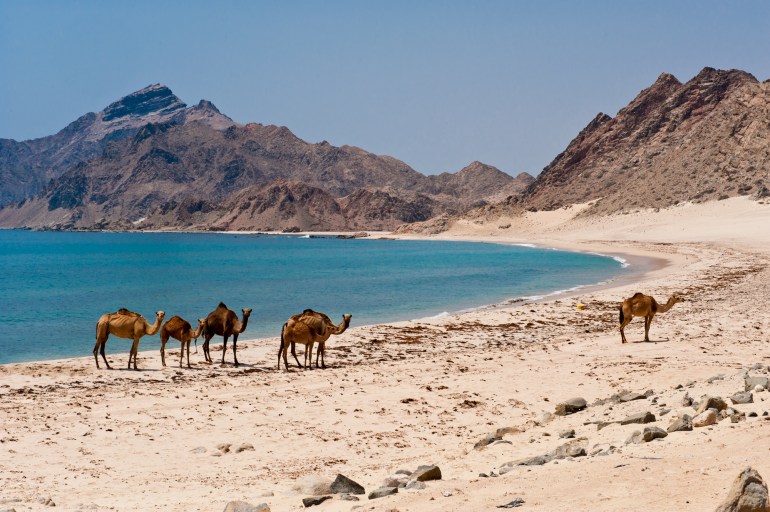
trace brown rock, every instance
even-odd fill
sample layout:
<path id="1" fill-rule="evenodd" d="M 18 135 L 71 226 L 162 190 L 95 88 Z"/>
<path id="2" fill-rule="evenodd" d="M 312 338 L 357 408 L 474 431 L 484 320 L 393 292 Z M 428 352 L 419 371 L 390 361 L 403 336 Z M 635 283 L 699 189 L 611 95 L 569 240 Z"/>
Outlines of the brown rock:
<path id="1" fill-rule="evenodd" d="M 726 500 L 721 505 L 717 507 L 716 512 L 766 512 L 770 511 L 770 505 L 768 502 L 768 491 L 765 483 L 757 471 L 750 467 L 746 467 L 736 478 Z"/>

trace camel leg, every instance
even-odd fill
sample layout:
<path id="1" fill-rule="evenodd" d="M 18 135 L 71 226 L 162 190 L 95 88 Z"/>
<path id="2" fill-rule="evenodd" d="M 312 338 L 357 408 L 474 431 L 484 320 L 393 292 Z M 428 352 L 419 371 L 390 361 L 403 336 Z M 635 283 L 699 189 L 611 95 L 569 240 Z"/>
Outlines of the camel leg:
<path id="1" fill-rule="evenodd" d="M 325 343 L 319 343 L 317 351 L 316 362 L 316 366 L 318 369 L 318 365 L 319 355 L 321 359 L 321 364 L 323 369 L 326 369 L 324 357 L 325 351 Z"/>
<path id="2" fill-rule="evenodd" d="M 187 367 L 190 368 L 191 368 L 190 361 L 190 342 L 189 338 L 186 342 L 187 360 Z M 181 358 L 180 360 L 180 368 L 181 366 Z"/>
<path id="3" fill-rule="evenodd" d="M 627 342 L 624 332 L 625 327 L 630 323 L 630 319 L 623 319 L 625 320 L 621 323 L 620 330 L 622 340 L 622 344 Z"/>
<path id="4" fill-rule="evenodd" d="M 162 366 L 165 367 L 166 367 L 165 358 L 165 345 L 167 341 L 167 339 L 165 340 L 161 339 L 161 349 L 160 349 L 162 361 Z"/>
<path id="5" fill-rule="evenodd" d="M 232 345 L 234 360 L 234 366 L 237 367 L 239 366 L 239 363 L 237 359 L 237 343 L 238 335 L 237 333 L 233 335 L 233 347 Z M 223 356 L 224 358 L 224 353 Z"/>
<path id="6" fill-rule="evenodd" d="M 209 343 L 212 336 L 211 336 L 207 334 L 205 338 L 205 340 L 202 347 L 203 349 L 205 360 L 210 363 L 212 362 L 210 355 L 209 348 Z"/>
<path id="7" fill-rule="evenodd" d="M 131 367 L 131 361 L 133 356 L 134 370 L 138 370 L 137 365 L 137 355 L 139 343 L 139 337 L 135 337 L 134 340 L 129 357 L 129 361 L 128 368 L 129 370 Z"/>
<path id="8" fill-rule="evenodd" d="M 227 343 L 228 339 L 229 336 L 225 335 L 224 337 L 223 335 L 223 344 L 222 357 L 221 364 L 224 364 L 225 362 L 225 356 L 227 347 Z"/>
<path id="9" fill-rule="evenodd" d="M 645 317 L 645 342 L 649 342 L 649 331 L 653 317 L 654 315 L 650 314 Z"/>
<path id="10" fill-rule="evenodd" d="M 313 369 L 312 364 L 312 353 L 314 342 L 315 341 L 311 341 L 309 345 L 306 345 L 305 355 L 304 357 L 306 364 L 306 368 L 311 370 Z"/>
<path id="11" fill-rule="evenodd" d="M 291 352 L 296 361 L 299 368 L 303 368 L 303 367 L 300 363 L 296 354 L 296 343 L 294 339 L 292 339 L 291 342 Z"/>
<path id="12" fill-rule="evenodd" d="M 99 365 L 97 355 L 97 346 L 103 359 L 107 369 L 112 369 L 109 364 L 106 358 L 105 352 L 106 344 L 106 339 L 99 341 L 97 341 L 97 345 L 94 349 L 94 355 L 98 369 Z"/>

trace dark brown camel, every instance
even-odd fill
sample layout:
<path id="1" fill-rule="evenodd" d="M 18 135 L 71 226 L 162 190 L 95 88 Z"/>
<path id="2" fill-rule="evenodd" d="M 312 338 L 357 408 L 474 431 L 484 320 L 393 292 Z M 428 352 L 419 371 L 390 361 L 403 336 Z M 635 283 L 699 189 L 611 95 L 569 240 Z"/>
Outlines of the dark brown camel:
<path id="1" fill-rule="evenodd" d="M 670 297 L 666 304 L 661 305 L 652 297 L 641 293 L 637 293 L 633 296 L 624 300 L 620 307 L 619 318 L 622 343 L 626 343 L 626 338 L 624 333 L 624 329 L 631 321 L 634 316 L 640 316 L 645 317 L 645 336 L 644 341 L 649 343 L 649 330 L 652 321 L 656 313 L 664 313 L 668 311 L 677 303 L 684 302 L 684 299 L 675 294 Z"/>
<path id="2" fill-rule="evenodd" d="M 162 366 L 166 367 L 165 358 L 165 345 L 170 337 L 180 341 L 181 345 L 180 363 L 179 366 L 182 367 L 184 357 L 185 347 L 187 351 L 187 367 L 190 368 L 190 343 L 192 338 L 197 339 L 202 332 L 205 323 L 205 319 L 199 319 L 197 328 L 193 330 L 190 323 L 178 316 L 174 316 L 165 323 L 160 329 Z"/>
<path id="3" fill-rule="evenodd" d="M 217 308 L 209 314 L 205 320 L 203 351 L 207 362 L 212 362 L 209 350 L 209 342 L 214 335 L 222 336 L 224 340 L 222 355 L 222 364 L 224 364 L 228 338 L 233 335 L 233 344 L 234 364 L 237 368 L 239 364 L 237 358 L 237 343 L 238 335 L 245 331 L 250 314 L 252 310 L 249 308 L 242 309 L 242 320 L 239 320 L 233 311 L 228 309 L 224 303 L 220 302 Z"/>
<path id="4" fill-rule="evenodd" d="M 324 356 L 325 352 L 325 343 L 332 334 L 341 334 L 348 328 L 352 315 L 348 314 L 343 315 L 343 321 L 338 325 L 334 325 L 327 315 L 307 309 L 302 314 L 294 315 L 283 325 L 281 333 L 281 343 L 278 355 L 278 369 L 280 369 L 281 354 L 283 356 L 285 367 L 288 372 L 287 350 L 291 346 L 291 352 L 299 367 L 303 368 L 296 355 L 296 342 L 305 345 L 304 363 L 306 368 L 312 369 L 312 348 L 314 343 L 318 342 L 318 347 L 316 361 L 316 368 L 319 368 L 319 356 L 321 360 L 322 368 L 326 368 Z"/>
<path id="5" fill-rule="evenodd" d="M 140 338 L 146 335 L 151 336 L 157 334 L 165 314 L 162 310 L 156 313 L 156 321 L 151 326 L 142 316 L 137 313 L 122 308 L 116 312 L 104 314 L 99 318 L 96 328 L 96 342 L 93 352 L 97 368 L 99 367 L 97 352 L 100 352 L 106 366 L 111 369 L 105 355 L 106 342 L 110 334 L 121 338 L 134 339 L 129 355 L 128 368 L 131 368 L 132 358 L 134 370 L 138 370 L 136 358 Z"/>

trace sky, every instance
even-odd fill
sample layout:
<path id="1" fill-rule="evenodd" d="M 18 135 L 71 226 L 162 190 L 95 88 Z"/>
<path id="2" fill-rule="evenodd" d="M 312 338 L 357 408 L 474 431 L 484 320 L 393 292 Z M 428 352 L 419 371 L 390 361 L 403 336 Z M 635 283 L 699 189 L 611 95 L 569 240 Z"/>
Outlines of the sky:
<path id="1" fill-rule="evenodd" d="M 613 116 L 664 71 L 685 82 L 705 67 L 746 70 L 762 81 L 770 78 L 770 2 L 762 0 L 598 1 L 419 1 L 191 1 L 135 0 L 131 2 L 0 0 L 0 138 L 24 140 L 53 134 L 83 114 L 98 111 L 120 98 L 153 83 L 163 83 L 190 106 L 205 98 L 237 122 L 284 125 L 305 141 L 358 146 L 371 152 L 396 157 L 422 173 L 456 172 L 476 159 L 513 175 L 526 171 L 536 176 L 600 111 Z"/>

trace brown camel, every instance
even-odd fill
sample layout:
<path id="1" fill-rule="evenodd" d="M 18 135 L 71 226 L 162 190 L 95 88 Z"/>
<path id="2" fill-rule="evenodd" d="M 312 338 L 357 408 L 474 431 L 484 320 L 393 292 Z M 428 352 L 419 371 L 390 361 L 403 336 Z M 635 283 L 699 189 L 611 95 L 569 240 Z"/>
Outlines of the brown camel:
<path id="1" fill-rule="evenodd" d="M 156 334 L 160 328 L 163 319 L 166 314 L 162 311 L 157 311 L 155 323 L 151 325 L 140 315 L 123 308 L 114 313 L 108 313 L 101 316 L 96 325 L 96 343 L 93 351 L 97 368 L 99 368 L 97 353 L 99 351 L 108 369 L 111 369 L 105 355 L 105 350 L 107 338 L 111 334 L 121 338 L 133 339 L 133 344 L 130 351 L 128 365 L 129 370 L 133 359 L 134 370 L 138 370 L 136 358 L 140 338 L 146 335 L 151 336 Z"/>
<path id="2" fill-rule="evenodd" d="M 319 356 L 321 360 L 322 368 L 326 368 L 324 356 L 325 352 L 325 343 L 332 334 L 341 334 L 348 328 L 352 315 L 344 313 L 342 322 L 338 325 L 334 325 L 327 315 L 307 309 L 301 314 L 292 316 L 282 327 L 281 340 L 278 356 L 278 369 L 280 369 L 280 362 L 282 354 L 286 370 L 288 371 L 287 351 L 291 345 L 291 352 L 300 368 L 307 368 L 312 369 L 312 350 L 314 342 L 318 342 L 318 348 L 316 360 L 316 369 L 319 365 Z M 305 345 L 305 351 L 304 358 L 305 366 L 301 365 L 296 355 L 296 342 Z"/>
<path id="3" fill-rule="evenodd" d="M 205 320 L 203 351 L 207 362 L 212 362 L 209 350 L 209 343 L 211 338 L 215 335 L 222 336 L 224 340 L 222 358 L 222 364 L 224 364 L 228 338 L 233 335 L 233 343 L 234 365 L 239 366 L 237 358 L 237 343 L 238 335 L 245 331 L 250 314 L 252 310 L 249 308 L 242 309 L 242 320 L 238 320 L 237 316 L 233 311 L 228 309 L 224 303 L 220 302 L 217 308 L 209 314 Z"/>
<path id="4" fill-rule="evenodd" d="M 174 316 L 163 325 L 160 331 L 162 365 L 166 367 L 165 358 L 165 346 L 170 336 L 171 337 L 181 342 L 180 369 L 184 360 L 185 346 L 187 350 L 187 367 L 190 368 L 190 343 L 192 338 L 197 339 L 202 332 L 205 324 L 205 319 L 199 319 L 197 328 L 193 330 L 190 323 L 178 316 Z"/>
<path id="5" fill-rule="evenodd" d="M 658 313 L 664 313 L 668 311 L 677 303 L 684 302 L 684 299 L 675 294 L 670 297 L 666 304 L 661 305 L 651 296 L 645 295 L 641 293 L 637 293 L 633 296 L 624 300 L 620 308 L 619 318 L 622 343 L 626 343 L 626 338 L 624 333 L 624 329 L 630 322 L 634 316 L 645 317 L 645 336 L 644 341 L 649 343 L 649 329 L 654 316 Z"/>

